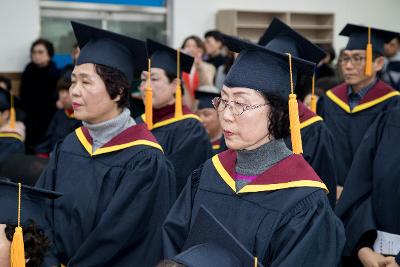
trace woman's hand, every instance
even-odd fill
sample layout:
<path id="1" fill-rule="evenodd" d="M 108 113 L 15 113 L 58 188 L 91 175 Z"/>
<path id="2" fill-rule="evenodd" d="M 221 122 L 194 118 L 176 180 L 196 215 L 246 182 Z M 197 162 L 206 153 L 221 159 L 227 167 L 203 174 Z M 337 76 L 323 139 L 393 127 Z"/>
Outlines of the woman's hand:
<path id="1" fill-rule="evenodd" d="M 364 267 L 386 267 L 386 258 L 382 255 L 373 251 L 371 248 L 367 247 L 362 247 L 358 252 L 358 257 Z"/>

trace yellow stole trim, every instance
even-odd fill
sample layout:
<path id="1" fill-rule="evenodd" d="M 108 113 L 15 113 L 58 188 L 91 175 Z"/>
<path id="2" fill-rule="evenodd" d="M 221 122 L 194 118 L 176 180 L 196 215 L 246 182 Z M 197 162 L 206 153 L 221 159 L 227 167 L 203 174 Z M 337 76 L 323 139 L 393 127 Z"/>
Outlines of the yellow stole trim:
<path id="1" fill-rule="evenodd" d="M 212 149 L 217 150 L 215 149 L 220 149 L 220 145 L 212 145 Z"/>
<path id="2" fill-rule="evenodd" d="M 87 152 L 92 156 L 116 151 L 124 149 L 130 147 L 140 145 L 145 145 L 153 147 L 159 149 L 163 151 L 162 147 L 157 143 L 151 141 L 145 140 L 138 140 L 123 144 L 106 147 L 99 148 L 93 152 L 92 151 L 93 147 L 92 146 L 88 141 L 83 132 L 81 127 L 75 130 L 75 132 L 79 140 L 84 147 Z"/>
<path id="3" fill-rule="evenodd" d="M 304 128 L 318 121 L 322 121 L 323 120 L 322 117 L 318 116 L 314 116 L 316 117 L 313 117 L 301 123 L 300 124 L 300 129 Z"/>
<path id="4" fill-rule="evenodd" d="M 191 118 L 194 119 L 195 119 L 201 122 L 201 120 L 197 115 L 193 114 L 186 114 L 179 118 L 172 118 L 158 122 L 153 125 L 153 129 L 165 126 L 182 120 Z M 141 117 L 144 122 L 145 122 L 145 114 L 142 114 Z"/>
<path id="5" fill-rule="evenodd" d="M 348 113 L 355 113 L 367 109 L 384 101 L 392 97 L 400 95 L 400 92 L 396 91 L 391 92 L 376 99 L 356 106 L 353 110 L 351 110 L 349 105 L 340 99 L 335 95 L 333 93 L 330 89 L 326 94 L 329 98 L 344 110 Z"/>
<path id="6" fill-rule="evenodd" d="M 19 141 L 23 142 L 23 140 L 21 136 L 19 134 L 15 133 L 0 133 L 0 138 L 8 138 L 6 137 L 18 139 Z"/>
<path id="7" fill-rule="evenodd" d="M 225 169 L 221 163 L 217 155 L 212 157 L 212 161 L 217 171 L 222 178 L 225 182 L 236 194 L 241 193 L 248 193 L 255 192 L 270 191 L 289 188 L 302 187 L 314 187 L 323 189 L 328 192 L 326 185 L 322 182 L 309 180 L 301 180 L 289 182 L 273 184 L 259 185 L 253 185 L 249 184 L 245 186 L 240 190 L 236 191 L 235 181 L 229 174 Z"/>
<path id="8" fill-rule="evenodd" d="M 214 165 L 214 166 L 219 174 L 228 186 L 229 186 L 235 193 L 236 191 L 235 181 L 225 169 L 221 163 L 218 157 L 218 155 L 216 155 L 212 157 L 212 161 Z"/>

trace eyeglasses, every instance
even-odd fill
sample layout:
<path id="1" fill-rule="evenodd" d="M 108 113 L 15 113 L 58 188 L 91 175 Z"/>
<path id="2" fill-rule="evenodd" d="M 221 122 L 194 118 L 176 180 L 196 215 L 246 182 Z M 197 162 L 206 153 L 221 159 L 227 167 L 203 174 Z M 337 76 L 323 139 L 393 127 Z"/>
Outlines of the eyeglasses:
<path id="1" fill-rule="evenodd" d="M 339 59 L 339 63 L 344 66 L 345 65 L 347 65 L 350 61 L 353 66 L 357 66 L 361 64 L 364 59 L 365 61 L 365 57 L 361 56 L 354 56 L 350 57 L 344 56 Z"/>
<path id="2" fill-rule="evenodd" d="M 249 105 L 241 103 L 234 101 L 230 101 L 224 100 L 220 97 L 215 97 L 212 101 L 214 107 L 217 111 L 218 112 L 223 112 L 229 105 L 229 108 L 231 112 L 234 116 L 238 116 L 244 113 L 245 111 L 259 108 L 263 106 L 268 105 L 266 103 L 262 104 Z"/>

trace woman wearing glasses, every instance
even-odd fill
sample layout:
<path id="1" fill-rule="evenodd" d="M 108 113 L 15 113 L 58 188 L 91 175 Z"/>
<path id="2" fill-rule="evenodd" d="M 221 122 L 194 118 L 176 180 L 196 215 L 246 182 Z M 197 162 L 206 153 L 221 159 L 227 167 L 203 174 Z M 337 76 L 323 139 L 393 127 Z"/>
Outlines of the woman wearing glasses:
<path id="1" fill-rule="evenodd" d="M 301 155 L 293 154 L 286 146 L 282 139 L 290 135 L 287 99 L 291 85 L 292 65 L 289 60 L 293 61 L 293 75 L 294 81 L 299 72 L 312 72 L 313 64 L 284 54 L 273 52 L 264 48 L 233 37 L 225 36 L 225 40 L 229 49 L 240 54 L 228 74 L 221 92 L 221 98 L 215 98 L 213 103 L 218 113 L 228 150 L 215 156 L 193 172 L 186 186 L 171 210 L 164 224 L 163 234 L 164 240 L 164 257 L 171 258 L 184 248 L 187 236 L 200 205 L 206 206 L 237 239 L 265 266 L 336 266 L 344 243 L 343 226 L 331 209 L 326 195 L 325 186 Z"/>

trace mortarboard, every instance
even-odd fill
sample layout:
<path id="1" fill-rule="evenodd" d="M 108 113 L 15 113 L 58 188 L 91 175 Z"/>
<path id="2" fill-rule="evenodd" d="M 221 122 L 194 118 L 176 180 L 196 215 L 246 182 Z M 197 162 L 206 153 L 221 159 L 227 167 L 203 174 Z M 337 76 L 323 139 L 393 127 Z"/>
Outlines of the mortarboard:
<path id="1" fill-rule="evenodd" d="M 366 63 L 365 74 L 369 77 L 372 73 L 372 54 L 373 52 L 380 55 L 384 55 L 384 44 L 391 41 L 395 37 L 399 34 L 395 32 L 352 24 L 347 24 L 338 35 L 350 37 L 344 50 L 366 50 Z"/>
<path id="2" fill-rule="evenodd" d="M 119 34 L 108 31 L 72 21 L 71 22 L 78 45 L 81 50 L 77 61 L 77 65 L 88 63 L 99 64 L 117 69 L 125 75 L 130 83 L 132 83 L 135 71 L 144 69 L 147 56 L 145 44 L 143 41 Z"/>
<path id="3" fill-rule="evenodd" d="M 174 257 L 173 260 L 189 267 L 246 267 L 250 266 L 253 267 L 261 266 L 256 259 L 244 246 L 239 240 L 234 237 L 226 227 L 217 220 L 215 216 L 202 205 L 199 210 L 189 233 L 182 252 Z"/>

